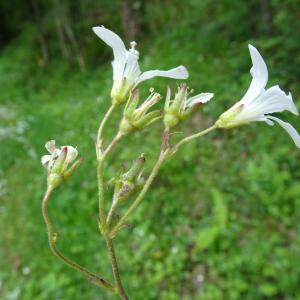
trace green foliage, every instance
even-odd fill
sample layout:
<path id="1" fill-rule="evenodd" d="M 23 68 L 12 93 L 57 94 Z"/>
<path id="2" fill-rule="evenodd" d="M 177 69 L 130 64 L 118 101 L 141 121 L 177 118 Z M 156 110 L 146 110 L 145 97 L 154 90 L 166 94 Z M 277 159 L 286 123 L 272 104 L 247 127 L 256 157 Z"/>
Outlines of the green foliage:
<path id="1" fill-rule="evenodd" d="M 60 235 L 58 246 L 65 254 L 110 280 L 110 266 L 103 241 L 97 229 L 97 189 L 95 177 L 95 155 L 94 142 L 98 124 L 110 103 L 109 97 L 111 84 L 110 50 L 91 32 L 90 27 L 103 24 L 121 34 L 126 34 L 126 26 L 121 26 L 121 1 L 76 1 L 63 1 L 59 17 L 67 13 L 86 64 L 87 72 L 80 72 L 75 49 L 69 45 L 72 55 L 63 59 L 55 27 L 56 10 L 55 1 L 43 1 L 39 22 L 33 16 L 27 18 L 32 8 L 22 0 L 17 8 L 13 1 L 1 1 L 0 76 L 0 158 L 0 300 L 115 299 L 57 261 L 49 251 L 45 229 L 40 213 L 40 206 L 45 186 L 45 173 L 40 164 L 40 158 L 45 152 L 43 144 L 54 137 L 60 145 L 71 144 L 76 146 L 86 160 L 73 177 L 55 192 L 49 204 L 49 212 Z M 125 285 L 131 298 L 153 300 L 283 299 L 294 300 L 300 299 L 299 279 L 300 243 L 300 183 L 299 152 L 282 129 L 261 124 L 254 124 L 247 127 L 213 133 L 200 140 L 187 145 L 177 153 L 175 158 L 164 165 L 150 192 L 136 212 L 128 221 L 130 227 L 122 232 L 115 241 Z M 281 85 L 292 92 L 298 106 L 300 71 L 299 0 L 268 1 L 269 22 L 264 22 L 261 5 L 265 1 L 202 1 L 137 1 L 139 45 L 142 69 L 168 68 L 180 64 L 186 65 L 190 71 L 189 85 L 197 92 L 214 92 L 216 97 L 189 121 L 183 124 L 172 137 L 173 141 L 207 127 L 218 115 L 242 96 L 250 81 L 249 71 L 250 61 L 246 46 L 250 41 L 260 49 L 270 69 L 270 81 Z M 107 166 L 106 181 L 118 174 L 123 165 L 127 169 L 140 153 L 145 153 L 147 159 L 146 174 L 150 169 L 159 148 L 157 141 L 162 125 L 155 124 L 150 128 L 123 141 L 113 153 Z M 49 54 L 48 64 L 43 61 L 38 36 L 40 28 L 46 37 Z M 118 110 L 107 127 L 106 138 L 112 137 L 116 132 L 122 111 Z M 148 87 L 155 86 L 164 95 L 167 81 L 154 79 L 142 85 L 144 96 Z M 296 128 L 300 128 L 299 118 L 290 118 Z M 106 189 L 108 195 L 113 194 L 113 186 Z"/>
<path id="2" fill-rule="evenodd" d="M 226 225 L 227 215 L 227 209 L 224 202 L 222 194 L 216 190 L 213 190 L 212 193 L 214 202 L 213 211 L 213 217 L 211 222 L 211 226 L 203 229 L 198 232 L 196 242 L 196 250 L 201 251 L 209 247 L 216 239 L 220 233 L 224 229 Z"/>

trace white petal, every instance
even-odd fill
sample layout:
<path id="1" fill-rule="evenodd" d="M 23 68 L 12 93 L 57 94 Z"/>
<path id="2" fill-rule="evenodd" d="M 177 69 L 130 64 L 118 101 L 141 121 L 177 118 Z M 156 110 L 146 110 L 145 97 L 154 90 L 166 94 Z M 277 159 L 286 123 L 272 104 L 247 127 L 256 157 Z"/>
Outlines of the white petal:
<path id="1" fill-rule="evenodd" d="M 260 94 L 264 89 L 267 83 L 268 79 L 268 72 L 267 67 L 262 57 L 256 48 L 251 45 L 248 45 L 252 61 L 252 65 L 253 65 L 250 71 L 251 74 L 253 78 L 251 83 L 246 93 L 242 99 L 242 103 L 246 104 L 250 102 Z"/>
<path id="2" fill-rule="evenodd" d="M 124 44 L 121 38 L 116 34 L 110 30 L 107 29 L 101 26 L 102 27 L 98 26 L 97 27 L 93 27 L 93 30 L 95 34 L 99 37 L 108 45 L 113 49 L 114 60 L 112 64 L 113 66 L 113 79 L 115 80 L 119 80 L 119 77 L 122 76 L 124 70 L 126 59 L 126 49 Z"/>
<path id="3" fill-rule="evenodd" d="M 130 51 L 127 51 L 126 56 L 126 64 L 124 72 L 123 77 L 126 78 L 126 84 L 130 87 L 136 82 L 137 82 L 141 73 L 140 68 L 138 62 L 139 56 L 136 54 Z"/>
<path id="4" fill-rule="evenodd" d="M 288 97 L 290 104 L 289 111 L 296 115 L 300 115 L 299 114 L 298 110 L 294 102 L 293 101 L 291 93 L 289 93 L 287 97 Z"/>
<path id="5" fill-rule="evenodd" d="M 177 79 L 187 79 L 189 75 L 187 70 L 184 66 L 180 66 L 166 71 L 156 70 L 147 71 L 143 73 L 142 74 L 139 79 L 138 82 L 139 83 L 146 80 L 150 79 L 157 76 L 170 78 Z"/>
<path id="6" fill-rule="evenodd" d="M 51 140 L 49 141 L 45 144 L 45 148 L 49 151 L 48 152 L 52 154 L 56 149 L 56 145 L 54 144 L 56 144 L 55 140 Z"/>
<path id="7" fill-rule="evenodd" d="M 212 93 L 201 93 L 192 97 L 187 100 L 187 104 L 186 107 L 190 107 L 198 103 L 205 103 L 209 101 L 213 98 L 214 94 Z"/>
<path id="8" fill-rule="evenodd" d="M 66 163 L 70 163 L 74 161 L 76 158 L 78 154 L 78 150 L 75 148 L 71 146 L 63 146 L 68 148 L 67 149 Z"/>
<path id="9" fill-rule="evenodd" d="M 300 148 L 300 136 L 299 134 L 294 127 L 290 124 L 281 120 L 281 119 L 272 116 L 268 116 L 268 118 L 275 121 L 283 128 L 284 128 L 291 137 L 298 148 Z"/>
<path id="10" fill-rule="evenodd" d="M 42 155 L 41 161 L 42 165 L 45 165 L 43 166 L 47 165 L 51 158 L 51 155 L 44 155 L 43 157 Z"/>
<path id="11" fill-rule="evenodd" d="M 293 101 L 291 94 L 287 95 L 280 89 L 278 85 L 272 87 L 265 91 L 258 97 L 250 103 L 248 104 L 247 109 L 249 111 L 256 112 L 260 114 L 270 114 L 276 112 L 282 112 L 286 110 L 291 112 L 296 115 L 298 115 L 298 111 Z"/>

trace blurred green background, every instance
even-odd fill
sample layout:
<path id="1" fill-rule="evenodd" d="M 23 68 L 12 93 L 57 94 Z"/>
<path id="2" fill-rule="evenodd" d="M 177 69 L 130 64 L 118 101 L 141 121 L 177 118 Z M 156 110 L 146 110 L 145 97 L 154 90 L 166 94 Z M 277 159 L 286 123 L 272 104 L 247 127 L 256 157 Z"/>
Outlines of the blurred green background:
<path id="1" fill-rule="evenodd" d="M 250 0 L 246 1 L 180 0 L 122 1 L 100 0 L 39 0 L 17 1 L 0 0 L 0 157 L 0 300 L 58 300 L 117 299 L 104 291 L 90 284 L 79 274 L 67 268 L 50 253 L 40 207 L 45 185 L 45 171 L 40 164 L 40 157 L 45 154 L 44 143 L 50 139 L 56 139 L 58 143 L 76 145 L 86 160 L 75 176 L 55 192 L 50 202 L 50 214 L 61 237 L 57 245 L 66 255 L 111 280 L 110 267 L 103 240 L 97 229 L 97 194 L 94 146 L 95 134 L 100 120 L 110 104 L 109 95 L 112 81 L 111 50 L 91 31 L 91 27 L 102 24 L 116 32 L 128 42 L 135 39 L 141 54 L 142 70 L 170 68 L 180 64 L 187 66 L 190 72 L 189 85 L 197 92 L 215 92 L 215 99 L 179 128 L 174 140 L 207 127 L 226 109 L 242 97 L 251 81 L 249 71 L 251 64 L 247 44 L 252 43 L 260 50 L 269 68 L 270 78 L 269 84 L 279 84 L 287 91 L 291 91 L 298 106 L 300 91 L 300 0 Z M 299 151 L 285 132 L 278 126 L 271 127 L 262 123 L 227 131 L 218 131 L 187 145 L 177 153 L 175 159 L 165 164 L 147 197 L 129 221 L 130 227 L 119 234 L 116 243 L 124 285 L 132 299 L 163 300 L 273 299 L 300 300 L 300 184 Z M 147 173 L 157 154 L 162 124 L 156 124 L 122 142 L 111 155 L 106 170 L 106 181 L 118 173 L 122 165 L 128 166 L 142 151 L 147 156 Z M 151 86 L 164 94 L 168 83 L 175 89 L 176 81 L 155 79 L 141 85 L 144 95 Z M 119 110 L 108 125 L 105 135 L 108 139 L 115 133 L 121 111 Z M 291 122 L 300 130 L 300 119 L 285 113 L 283 119 Z"/>

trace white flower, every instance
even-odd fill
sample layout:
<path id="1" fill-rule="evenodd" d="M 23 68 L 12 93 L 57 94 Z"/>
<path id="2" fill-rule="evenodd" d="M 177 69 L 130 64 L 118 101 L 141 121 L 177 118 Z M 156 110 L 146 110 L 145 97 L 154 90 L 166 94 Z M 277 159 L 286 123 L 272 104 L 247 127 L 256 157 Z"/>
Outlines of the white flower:
<path id="1" fill-rule="evenodd" d="M 170 88 L 168 88 L 164 110 L 164 123 L 166 127 L 170 128 L 174 127 L 182 121 L 188 118 L 192 113 L 196 111 L 199 106 L 209 101 L 213 98 L 214 94 L 212 93 L 201 93 L 192 97 L 188 97 L 190 93 L 186 84 L 183 84 L 178 87 L 178 91 L 175 96 L 173 101 L 171 98 L 171 93 Z"/>
<path id="2" fill-rule="evenodd" d="M 249 49 L 253 66 L 250 71 L 253 78 L 251 83 L 244 97 L 232 107 L 220 116 L 216 124 L 219 128 L 230 128 L 246 124 L 257 121 L 263 121 L 270 125 L 274 125 L 275 120 L 280 126 L 286 130 L 293 140 L 298 148 L 300 148 L 300 137 L 299 135 L 293 126 L 271 115 L 273 113 L 282 112 L 286 110 L 298 116 L 298 111 L 293 101 L 291 94 L 286 94 L 280 89 L 278 85 L 265 89 L 268 79 L 268 72 L 267 67 L 262 57 L 256 48 L 249 44 Z"/>
<path id="3" fill-rule="evenodd" d="M 61 148 L 57 148 L 55 144 L 55 140 L 51 140 L 44 144 L 50 155 L 44 155 L 41 159 L 42 164 L 47 168 L 47 181 L 48 189 L 53 189 L 57 187 L 73 175 L 84 159 L 82 158 L 76 161 L 75 160 L 78 154 L 77 149 L 71 146 L 62 146 Z M 68 167 L 70 163 L 74 163 L 69 167 Z"/>
<path id="4" fill-rule="evenodd" d="M 141 82 L 158 76 L 176 79 L 184 79 L 188 78 L 188 72 L 184 66 L 180 66 L 166 71 L 156 70 L 149 71 L 142 73 L 138 64 L 139 52 L 135 48 L 137 44 L 135 42 L 131 42 L 131 49 L 127 50 L 124 43 L 118 35 L 111 31 L 103 27 L 93 27 L 93 30 L 97 36 L 101 38 L 104 42 L 112 48 L 114 57 L 112 64 L 113 68 L 113 81 L 114 81 L 111 93 L 111 96 L 115 104 L 119 104 L 127 100 L 129 92 Z"/>
<path id="5" fill-rule="evenodd" d="M 47 149 L 50 154 L 42 156 L 41 161 L 42 164 L 47 167 L 50 168 L 52 167 L 56 160 L 59 156 L 64 148 L 67 148 L 67 153 L 66 157 L 65 162 L 66 165 L 72 163 L 76 158 L 78 154 L 78 153 L 77 149 L 71 146 L 63 146 L 60 148 L 56 148 L 55 141 L 56 140 L 50 140 L 45 144 L 45 148 Z"/>

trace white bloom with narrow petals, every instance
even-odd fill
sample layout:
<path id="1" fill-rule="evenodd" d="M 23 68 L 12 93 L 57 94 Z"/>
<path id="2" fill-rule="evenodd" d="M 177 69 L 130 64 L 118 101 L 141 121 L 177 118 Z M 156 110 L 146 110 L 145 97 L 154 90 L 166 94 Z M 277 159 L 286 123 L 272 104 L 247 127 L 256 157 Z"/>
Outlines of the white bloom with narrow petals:
<path id="1" fill-rule="evenodd" d="M 277 118 L 269 114 L 281 112 L 286 110 L 296 115 L 299 114 L 297 109 L 293 101 L 291 94 L 287 94 L 277 85 L 265 90 L 268 79 L 268 72 L 267 67 L 262 57 L 256 48 L 249 44 L 250 57 L 251 56 L 253 66 L 250 71 L 252 77 L 252 81 L 246 93 L 241 100 L 228 110 L 222 114 L 216 123 L 216 126 L 220 128 L 231 128 L 257 121 L 263 121 L 270 125 L 274 125 L 274 121 L 278 123 L 283 128 L 286 130 L 293 140 L 298 148 L 300 148 L 300 136 L 296 130 L 292 125 Z"/>
<path id="2" fill-rule="evenodd" d="M 135 41 L 131 42 L 131 49 L 127 50 L 122 40 L 118 35 L 102 26 L 93 27 L 93 30 L 97 36 L 103 40 L 106 44 L 112 48 L 114 57 L 112 64 L 113 68 L 113 81 L 114 81 L 111 93 L 111 96 L 115 104 L 119 104 L 127 100 L 129 92 L 137 86 L 141 82 L 158 76 L 176 79 L 184 79 L 188 78 L 188 71 L 183 65 L 166 71 L 156 70 L 141 72 L 138 62 L 139 57 L 139 53 L 135 48 L 137 44 Z"/>

